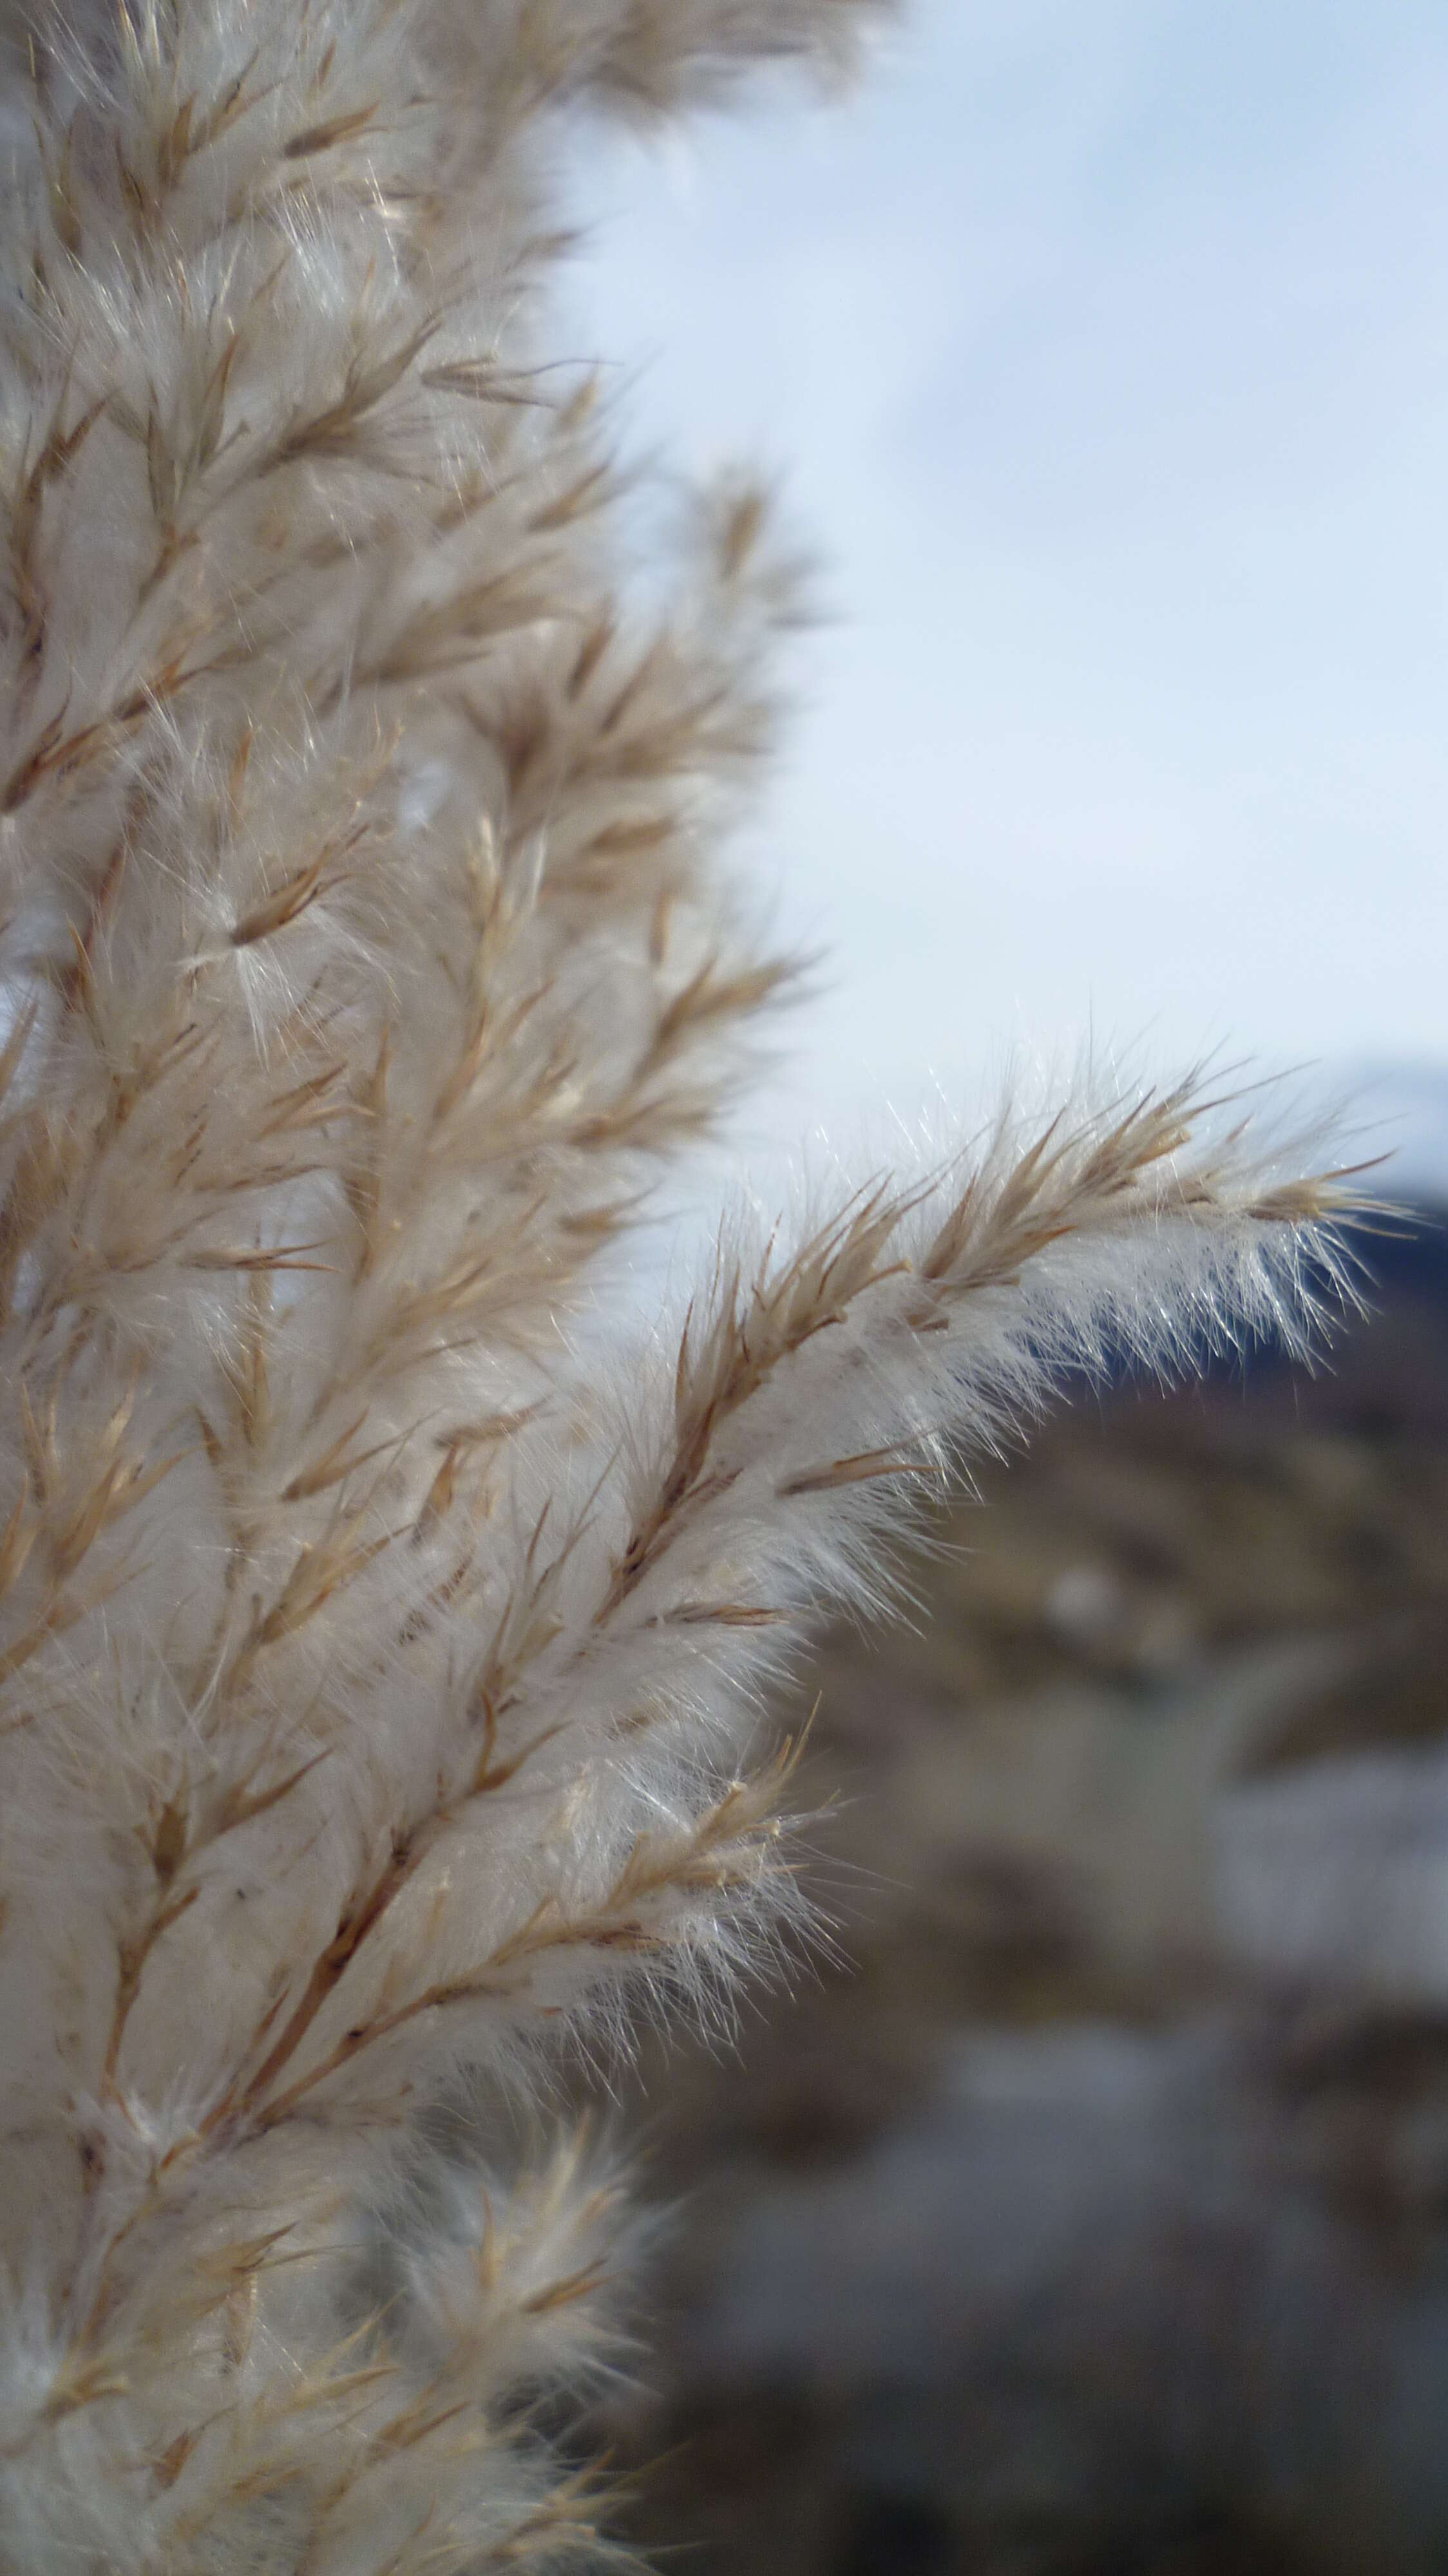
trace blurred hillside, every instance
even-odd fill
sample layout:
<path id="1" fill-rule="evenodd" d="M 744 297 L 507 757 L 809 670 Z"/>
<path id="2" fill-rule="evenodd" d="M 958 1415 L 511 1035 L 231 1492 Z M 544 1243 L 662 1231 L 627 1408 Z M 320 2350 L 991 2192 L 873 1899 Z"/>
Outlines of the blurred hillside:
<path id="1" fill-rule="evenodd" d="M 629 2537 L 684 2546 L 680 2566 L 719 2576 L 1216 2576 L 1448 2566 L 1448 1287 L 1448 1230 L 1428 1217 L 1369 1245 L 1373 1305 L 1312 1377 L 1263 1360 L 1194 1390 L 1083 1401 L 934 1529 L 907 1569 L 913 1625 L 824 1644 L 803 1800 L 832 1811 L 813 1838 L 815 1887 L 835 1928 L 831 1951 L 745 2017 L 736 2048 L 649 2057 L 636 2106 L 660 2199 L 679 2205 L 653 2271 L 650 2388 L 605 2410 L 616 2457 L 649 2464 Z"/>

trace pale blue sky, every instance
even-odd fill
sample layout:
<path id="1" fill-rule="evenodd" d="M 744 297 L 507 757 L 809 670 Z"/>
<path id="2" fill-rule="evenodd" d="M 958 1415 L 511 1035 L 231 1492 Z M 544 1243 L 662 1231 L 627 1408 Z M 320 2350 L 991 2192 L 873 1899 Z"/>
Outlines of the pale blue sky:
<path id="1" fill-rule="evenodd" d="M 1448 1059 L 1448 6 L 1377 0 L 921 0 L 864 91 L 841 111 L 784 106 L 694 130 L 662 151 L 617 146 L 596 199 L 612 210 L 573 286 L 587 341 L 637 371 L 628 409 L 635 438 L 700 467 L 742 450 L 784 470 L 794 518 L 823 551 L 841 622 L 808 648 L 809 705 L 752 854 L 785 928 L 830 951 L 832 984 L 795 1026 L 786 1105 L 795 1124 L 886 1096 L 908 1117 L 936 1079 L 953 1096 L 1014 1044 L 1057 1052 L 1089 1028 L 1171 1065 L 1214 1041 L 1273 1060 Z"/>

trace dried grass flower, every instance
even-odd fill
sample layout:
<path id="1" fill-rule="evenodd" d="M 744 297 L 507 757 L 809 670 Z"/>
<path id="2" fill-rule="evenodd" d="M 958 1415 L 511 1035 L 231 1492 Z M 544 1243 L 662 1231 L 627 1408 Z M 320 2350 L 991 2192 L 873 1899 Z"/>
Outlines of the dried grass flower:
<path id="1" fill-rule="evenodd" d="M 797 603 L 761 494 L 737 480 L 702 498 L 667 597 L 631 569 L 595 381 L 549 356 L 550 165 L 590 114 L 672 111 L 760 56 L 845 53 L 867 12 L 845 0 L 69 0 L 4 27 L 3 131 L 12 169 L 0 255 L 0 1192 L 0 2172 L 0 2565 L 33 2576 L 407 2576 L 598 2557 L 592 2489 L 548 2447 L 550 2409 L 612 2365 L 621 2221 L 616 2176 L 565 2140 L 513 2170 L 430 2117 L 450 2080 L 529 2095 L 560 2043 L 724 1996 L 794 1903 L 779 1834 L 794 1755 L 769 1735 L 769 1697 L 823 1609 L 887 1597 L 887 1541 L 920 1488 L 1031 1417 L 1062 1368 L 1179 1358 L 1248 1327 L 1302 1335 L 1331 1194 L 1185 1087 L 1017 1109 L 931 1170 L 861 1182 L 776 1239 L 731 1219 L 687 1309 L 639 1334 L 593 1285 L 649 1174 L 709 1129 L 745 1061 L 743 1035 L 788 974 L 749 939 L 719 849 L 774 729 L 773 656 Z"/>

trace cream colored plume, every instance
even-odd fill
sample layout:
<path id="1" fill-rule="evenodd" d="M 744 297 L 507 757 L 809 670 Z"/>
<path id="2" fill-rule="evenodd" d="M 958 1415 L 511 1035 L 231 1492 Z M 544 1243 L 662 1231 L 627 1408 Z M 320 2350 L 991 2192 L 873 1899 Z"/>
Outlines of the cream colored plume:
<path id="1" fill-rule="evenodd" d="M 548 348 L 549 172 L 597 113 L 672 109 L 761 55 L 846 53 L 864 12 L 845 0 L 101 0 L 5 25 L 0 404 L 0 1120 L 0 2566 L 30 2576 L 400 2576 L 597 2558 L 590 2484 L 558 2466 L 538 2426 L 614 2364 L 614 2278 L 626 2234 L 615 2177 L 566 2141 L 519 2165 L 428 2114 L 466 2071 L 475 2103 L 527 2093 L 560 2045 L 724 1992 L 790 1903 L 777 1819 L 792 1763 L 763 1716 L 812 1619 L 888 1592 L 885 1543 L 922 1483 L 1029 1417 L 1061 1368 L 1175 1359 L 1251 1324 L 1297 1330 L 1323 1196 L 1183 1090 L 1004 1115 L 976 1152 L 857 1189 L 776 1242 L 729 1224 L 688 1308 L 641 1339 L 609 1312 L 597 1256 L 629 1223 L 650 1170 L 708 1128 L 744 1060 L 739 1033 L 782 978 L 744 934 L 717 851 L 773 727 L 772 652 L 797 603 L 759 495 L 741 481 L 700 497 L 669 578 L 632 577 L 594 381 Z"/>

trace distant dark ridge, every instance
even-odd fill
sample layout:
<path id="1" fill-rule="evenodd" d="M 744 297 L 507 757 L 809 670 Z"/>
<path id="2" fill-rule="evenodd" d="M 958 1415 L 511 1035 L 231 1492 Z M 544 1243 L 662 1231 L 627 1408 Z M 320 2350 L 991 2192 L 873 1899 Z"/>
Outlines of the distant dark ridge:
<path id="1" fill-rule="evenodd" d="M 1388 1215 L 1374 1219 L 1351 1236 L 1351 1250 L 1366 1272 L 1366 1292 L 1371 1300 L 1375 1287 L 1380 1297 L 1405 1294 L 1448 1303 L 1448 1205 L 1406 1200 L 1396 1204 Z"/>
<path id="2" fill-rule="evenodd" d="M 1293 1368 L 1278 1350 L 1253 1348 L 1237 1376 L 1238 1398 L 1266 1427 L 1289 1418 L 1303 1429 L 1376 1440 L 1441 1443 L 1448 1440 L 1448 1207 L 1406 1201 L 1353 1231 L 1348 1247 L 1366 1314 L 1345 1319 L 1331 1334 L 1323 1357 L 1311 1372 Z M 1208 1377 L 1212 1391 L 1230 1384 L 1232 1371 L 1215 1368 Z"/>
<path id="3" fill-rule="evenodd" d="M 1211 1409 L 1225 1404 L 1260 1421 L 1264 1430 L 1295 1425 L 1355 1437 L 1448 1440 L 1448 1207 L 1405 1200 L 1351 1230 L 1347 1244 L 1351 1281 L 1367 1312 L 1343 1314 L 1340 1295 L 1325 1274 L 1318 1280 L 1322 1305 L 1336 1320 L 1324 1331 L 1321 1354 L 1309 1369 L 1290 1361 L 1279 1345 L 1264 1336 L 1198 1365 L 1195 1385 L 1175 1400 Z M 1082 1374 L 1066 1389 L 1090 1400 L 1156 1396 L 1156 1388 L 1122 1350 L 1108 1354 L 1099 1375 Z"/>

